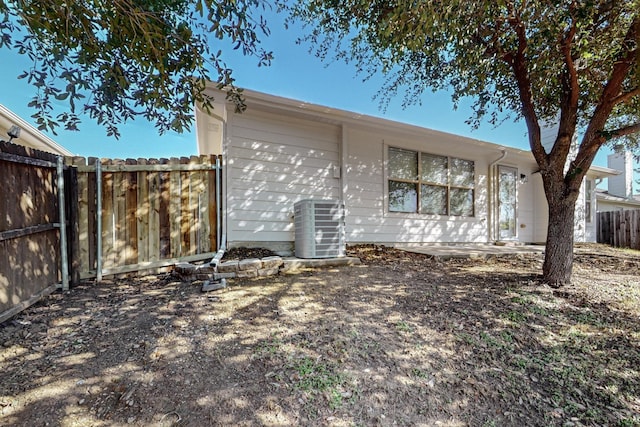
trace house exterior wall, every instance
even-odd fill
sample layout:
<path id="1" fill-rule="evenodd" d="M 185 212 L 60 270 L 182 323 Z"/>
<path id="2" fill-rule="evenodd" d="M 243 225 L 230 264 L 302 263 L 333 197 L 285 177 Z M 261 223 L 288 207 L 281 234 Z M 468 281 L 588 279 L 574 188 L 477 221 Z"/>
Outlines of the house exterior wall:
<path id="1" fill-rule="evenodd" d="M 227 236 L 229 247 L 246 246 L 265 246 L 284 254 L 292 252 L 294 239 L 293 204 L 302 199 L 342 199 L 345 206 L 345 237 L 348 244 L 366 243 L 417 245 L 427 243 L 487 243 L 492 241 L 490 234 L 491 211 L 489 190 L 490 165 L 501 156 L 501 147 L 441 132 L 425 130 L 419 134 L 350 124 L 326 123 L 310 118 L 294 117 L 253 109 L 241 115 L 231 115 L 228 121 L 226 142 Z M 387 207 L 387 154 L 389 146 L 475 161 L 475 214 L 471 217 L 445 216 L 390 212 Z M 546 233 L 546 221 L 539 219 L 540 204 L 546 205 L 539 180 L 533 174 L 535 163 L 525 156 L 512 154 L 498 164 L 514 167 L 527 177 L 526 182 L 518 184 L 517 240 L 523 242 L 543 241 Z"/>
<path id="2" fill-rule="evenodd" d="M 608 167 L 612 169 L 618 170 L 621 172 L 619 175 L 608 177 L 608 194 L 631 199 L 633 194 L 633 154 L 629 151 L 618 152 L 607 156 Z"/>
<path id="3" fill-rule="evenodd" d="M 377 243 L 417 245 L 427 243 L 488 243 L 493 241 L 490 231 L 492 219 L 489 165 L 502 155 L 500 147 L 441 132 L 425 130 L 421 135 L 403 134 L 395 132 L 385 132 L 380 129 L 350 128 L 347 140 L 347 172 L 345 196 L 347 241 L 351 243 Z M 475 161 L 475 215 L 471 217 L 462 217 L 389 212 L 386 198 L 388 177 L 386 167 L 388 147 L 400 148 Z M 497 164 L 516 168 L 519 176 L 524 173 L 527 182 L 518 184 L 517 240 L 521 242 L 543 242 L 546 235 L 546 220 L 538 218 L 541 211 L 546 218 L 546 203 L 539 176 L 537 181 L 532 174 L 535 164 L 532 160 L 512 153 Z"/>
<path id="4" fill-rule="evenodd" d="M 455 135 L 262 94 L 258 94 L 254 102 L 248 97 L 248 110 L 242 114 L 231 113 L 229 109 L 220 108 L 211 120 L 201 115 L 198 120 L 198 146 L 202 153 L 221 148 L 224 160 L 225 224 L 227 247 L 267 247 L 283 255 L 292 253 L 295 239 L 294 204 L 302 199 L 341 200 L 345 207 L 345 237 L 348 244 L 366 243 L 414 245 L 427 244 L 491 243 L 497 240 L 497 194 L 495 190 L 498 166 L 514 167 L 517 172 L 517 195 L 516 240 L 523 243 L 544 242 L 547 229 L 547 208 L 540 175 L 531 153 Z M 474 216 L 429 215 L 414 213 L 389 212 L 388 204 L 388 157 L 389 147 L 474 161 Z"/>
<path id="5" fill-rule="evenodd" d="M 291 253 L 294 239 L 294 224 L 293 211 L 294 203 L 303 199 L 340 199 L 340 179 L 334 177 L 334 168 L 339 165 L 339 141 L 340 127 L 333 125 L 301 120 L 270 113 L 253 110 L 240 115 L 232 115 L 227 125 L 226 169 L 227 239 L 229 246 L 268 247 L 282 253 Z"/>
<path id="6" fill-rule="evenodd" d="M 586 176 L 583 185 L 583 193 L 580 199 L 584 208 L 584 221 L 585 227 L 584 238 L 584 242 L 597 242 L 596 215 L 596 202 L 595 195 L 596 181 Z"/>
<path id="7" fill-rule="evenodd" d="M 435 132 L 419 136 L 386 132 L 376 129 L 369 130 L 356 128 L 349 131 L 348 136 L 347 178 L 345 196 L 347 241 L 351 243 L 367 243 L 371 242 L 391 244 L 454 243 L 476 242 L 485 243 L 489 241 L 488 230 L 488 216 L 487 175 L 489 159 L 500 156 L 500 150 L 479 150 L 453 135 Z M 386 160 L 389 147 L 420 151 L 431 154 L 456 157 L 475 161 L 475 215 L 471 217 L 461 217 L 389 212 L 387 206 L 387 181 Z"/>

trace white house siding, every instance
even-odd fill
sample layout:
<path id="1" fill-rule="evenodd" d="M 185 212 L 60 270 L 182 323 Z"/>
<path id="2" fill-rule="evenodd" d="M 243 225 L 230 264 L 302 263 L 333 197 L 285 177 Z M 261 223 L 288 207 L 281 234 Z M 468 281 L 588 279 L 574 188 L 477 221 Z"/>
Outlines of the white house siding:
<path id="1" fill-rule="evenodd" d="M 529 243 L 534 241 L 537 203 L 534 194 L 537 188 L 535 178 L 532 174 L 531 166 L 528 165 L 520 160 L 516 160 L 514 165 L 518 170 L 518 178 L 524 175 L 524 179 L 518 184 L 517 215 L 517 241 Z"/>
<path id="2" fill-rule="evenodd" d="M 596 215 L 596 206 L 595 193 L 596 181 L 586 176 L 583 185 L 584 195 L 582 201 L 584 208 L 585 224 L 584 242 L 597 242 Z M 591 221 L 587 222 L 587 217 L 588 215 L 586 201 L 590 201 L 590 214 Z M 587 192 L 587 182 L 590 182 L 591 191 Z"/>
<path id="3" fill-rule="evenodd" d="M 346 222 L 346 234 L 348 243 L 367 243 L 365 242 L 411 244 L 434 243 L 485 243 L 489 241 L 488 224 L 488 172 L 489 164 L 501 155 L 500 147 L 481 143 L 453 135 L 429 130 L 422 135 L 403 134 L 351 127 L 347 139 L 347 174 L 345 190 Z M 466 217 L 389 213 L 386 208 L 386 180 L 385 167 L 386 151 L 389 146 L 466 159 L 475 161 L 475 217 Z M 533 207 L 530 205 L 528 216 L 533 217 Z M 522 193 L 521 202 L 527 200 L 527 196 Z"/>
<path id="4" fill-rule="evenodd" d="M 339 144 L 340 130 L 338 126 L 282 116 L 253 109 L 241 115 L 233 115 L 228 124 L 227 167 L 226 171 L 227 195 L 227 237 L 229 246 L 267 246 L 284 253 L 291 251 L 294 234 L 293 209 L 294 203 L 303 199 L 338 199 L 340 195 L 340 180 L 334 177 L 334 168 L 339 165 Z"/>
<path id="5" fill-rule="evenodd" d="M 545 243 L 548 229 L 548 206 L 544 192 L 543 184 L 541 175 L 539 173 L 535 173 L 529 178 L 529 182 L 532 182 L 534 187 L 531 196 L 533 199 L 534 209 L 535 215 L 533 219 L 533 237 L 529 240 L 525 240 L 532 243 Z"/>

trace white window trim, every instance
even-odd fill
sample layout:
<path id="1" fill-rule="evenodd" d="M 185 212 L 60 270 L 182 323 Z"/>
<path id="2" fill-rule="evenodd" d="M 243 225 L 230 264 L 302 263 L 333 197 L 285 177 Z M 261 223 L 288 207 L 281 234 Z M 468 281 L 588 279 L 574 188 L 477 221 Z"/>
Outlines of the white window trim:
<path id="1" fill-rule="evenodd" d="M 478 177 L 476 165 L 476 161 L 446 154 L 436 151 L 425 151 L 419 148 L 411 147 L 398 143 L 390 144 L 384 141 L 382 145 L 383 153 L 383 216 L 391 218 L 425 220 L 441 220 L 466 222 L 475 220 L 479 221 L 477 205 L 478 185 Z M 389 148 L 394 148 L 418 152 L 451 158 L 453 157 L 459 159 L 473 162 L 474 166 L 473 208 L 474 214 L 470 216 L 442 215 L 436 214 L 425 214 L 417 212 L 395 212 L 389 211 L 389 159 Z"/>

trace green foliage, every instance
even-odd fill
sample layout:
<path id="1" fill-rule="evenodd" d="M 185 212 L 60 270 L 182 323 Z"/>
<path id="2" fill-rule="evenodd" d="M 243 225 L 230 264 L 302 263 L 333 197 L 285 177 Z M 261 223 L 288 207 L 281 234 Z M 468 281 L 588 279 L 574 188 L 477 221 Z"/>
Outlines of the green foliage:
<path id="1" fill-rule="evenodd" d="M 297 374 L 297 381 L 294 386 L 303 391 L 311 398 L 318 394 L 323 393 L 328 401 L 329 407 L 333 410 L 340 408 L 343 404 L 343 394 L 341 391 L 342 387 L 347 383 L 347 376 L 337 371 L 337 367 L 331 364 L 312 359 L 309 357 L 304 357 L 295 363 L 292 367 Z"/>
<path id="2" fill-rule="evenodd" d="M 258 0 L 220 1 L 200 0 L 103 0 L 70 2 L 63 0 L 0 0 L 0 49 L 12 50 L 29 58 L 32 65 L 19 76 L 34 86 L 36 93 L 29 105 L 35 110 L 34 117 L 40 129 L 54 130 L 59 126 L 72 130 L 77 129 L 80 113 L 85 113 L 105 127 L 109 135 L 119 136 L 118 126 L 140 115 L 153 122 L 161 133 L 172 130 L 180 132 L 190 127 L 194 102 L 198 102 L 211 109 L 211 100 L 202 93 L 209 79 L 227 90 L 227 97 L 233 100 L 240 111 L 245 108 L 240 90 L 235 87 L 231 71 L 223 61 L 220 46 L 225 44 L 257 58 L 259 65 L 268 65 L 272 55 L 259 47 L 258 34 L 269 34 L 262 16 L 253 17 L 265 3 Z M 64 113 L 54 114 L 61 102 L 65 104 Z"/>
<path id="3" fill-rule="evenodd" d="M 464 97 L 475 98 L 473 124 L 477 126 L 487 114 L 495 124 L 504 113 L 522 117 L 522 95 L 513 69 L 518 60 L 525 67 L 538 119 L 555 121 L 562 104 L 567 63 L 562 51 L 562 41 L 571 35 L 571 60 L 577 69 L 580 87 L 579 125 L 586 126 L 601 95 L 603 86 L 610 77 L 614 63 L 623 49 L 635 49 L 638 66 L 631 69 L 625 79 L 624 88 L 628 91 L 638 88 L 640 64 L 637 55 L 637 44 L 625 38 L 631 26 L 638 25 L 638 12 L 640 4 L 637 0 L 625 2 L 595 1 L 584 2 L 558 1 L 551 6 L 546 2 L 474 1 L 420 2 L 364 0 L 335 1 L 303 0 L 291 9 L 292 18 L 308 23 L 312 28 L 307 38 L 316 44 L 318 56 L 325 59 L 334 55 L 357 63 L 360 70 L 369 74 L 383 72 L 389 77 L 380 95 L 385 102 L 403 90 L 406 104 L 415 103 L 426 89 L 451 89 L 455 105 Z M 611 118 L 627 123 L 637 123 L 640 97 L 636 95 L 631 102 L 619 105 Z M 520 31 L 524 32 L 524 40 L 519 37 Z"/>

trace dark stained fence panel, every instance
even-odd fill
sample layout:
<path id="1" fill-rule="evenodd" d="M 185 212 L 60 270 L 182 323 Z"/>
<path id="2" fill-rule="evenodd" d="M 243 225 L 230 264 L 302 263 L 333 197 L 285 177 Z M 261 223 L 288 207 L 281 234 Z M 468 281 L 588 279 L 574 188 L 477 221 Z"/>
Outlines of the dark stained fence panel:
<path id="1" fill-rule="evenodd" d="M 622 211 L 617 211 L 599 212 L 597 215 L 597 239 L 598 243 L 602 243 L 617 247 L 640 249 L 640 210 L 626 210 Z"/>
<path id="2" fill-rule="evenodd" d="M 0 141 L 0 321 L 3 321 L 37 301 L 42 295 L 52 292 L 61 281 L 60 255 L 59 204 L 57 188 L 57 156 Z"/>

